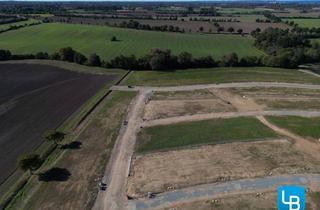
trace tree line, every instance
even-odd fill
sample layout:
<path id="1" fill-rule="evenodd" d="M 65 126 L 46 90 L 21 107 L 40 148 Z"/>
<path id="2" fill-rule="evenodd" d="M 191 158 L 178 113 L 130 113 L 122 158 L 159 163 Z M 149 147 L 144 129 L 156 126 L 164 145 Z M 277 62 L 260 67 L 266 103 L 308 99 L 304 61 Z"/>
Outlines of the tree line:
<path id="1" fill-rule="evenodd" d="M 184 29 L 180 29 L 178 26 L 168 25 L 155 26 L 151 26 L 148 24 L 142 24 L 139 22 L 135 20 L 130 20 L 128 21 L 123 21 L 118 25 L 114 24 L 114 26 L 118 26 L 124 28 L 138 29 L 143 30 L 148 30 L 161 31 L 178 32 L 185 32 Z"/>
<path id="2" fill-rule="evenodd" d="M 305 63 L 309 63 L 318 62 L 320 58 L 320 45 L 317 43 L 311 43 L 305 34 L 297 32 L 298 31 L 293 32 L 288 29 L 284 30 L 275 28 L 269 28 L 262 32 L 258 31 L 252 33 L 255 38 L 255 46 L 265 51 L 268 55 L 263 60 L 264 65 L 269 66 L 276 66 L 288 68 L 295 68 L 299 65 Z"/>
<path id="3" fill-rule="evenodd" d="M 70 47 L 65 47 L 67 48 L 62 48 L 56 52 L 55 52 L 50 55 L 46 52 L 39 52 L 35 54 L 13 54 L 8 50 L 1 50 L 0 48 L 0 61 L 9 60 L 14 60 L 33 59 L 43 59 L 58 60 L 77 63 L 78 64 L 92 66 L 101 66 L 102 64 L 100 57 L 97 54 L 93 53 L 88 56 L 90 57 L 87 57 L 81 53 L 76 51 Z"/>
<path id="4" fill-rule="evenodd" d="M 3 33 L 8 31 L 17 30 L 21 28 L 32 26 L 41 24 L 41 22 L 33 22 L 35 23 L 31 23 L 27 24 L 28 23 L 17 25 L 10 25 L 8 28 L 0 30 L 0 33 Z"/>
<path id="5" fill-rule="evenodd" d="M 229 67 L 244 66 L 266 66 L 273 67 L 296 68 L 299 64 L 317 62 L 320 60 L 320 44 L 316 43 L 311 43 L 303 34 L 296 32 L 294 33 L 287 29 L 286 30 L 273 28 L 269 28 L 263 31 L 259 29 L 255 30 L 252 34 L 255 39 L 255 46 L 260 49 L 266 52 L 266 55 L 260 56 L 249 56 L 241 58 L 235 53 L 228 54 L 217 60 L 211 56 L 195 57 L 189 52 L 183 52 L 177 55 L 173 55 L 170 50 L 154 49 L 150 51 L 147 55 L 140 57 L 133 55 L 128 56 L 120 55 L 108 61 L 102 61 L 98 55 L 94 53 L 87 57 L 81 53 L 76 51 L 70 47 L 64 48 L 50 55 L 45 52 L 39 52 L 35 54 L 13 55 L 7 50 L 0 50 L 0 60 L 37 59 L 46 59 L 59 60 L 77 63 L 82 65 L 95 66 L 99 66 L 107 68 L 116 68 L 136 70 L 168 70 L 194 68 Z M 117 37 L 112 37 L 110 41 L 116 41 Z"/>

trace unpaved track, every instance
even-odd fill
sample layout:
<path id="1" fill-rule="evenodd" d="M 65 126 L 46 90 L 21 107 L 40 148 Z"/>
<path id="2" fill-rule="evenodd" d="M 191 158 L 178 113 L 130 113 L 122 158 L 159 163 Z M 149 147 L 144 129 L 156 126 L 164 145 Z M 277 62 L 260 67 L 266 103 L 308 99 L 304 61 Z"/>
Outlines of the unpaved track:
<path id="1" fill-rule="evenodd" d="M 128 123 L 126 127 L 123 127 L 116 141 L 116 144 L 113 150 L 110 163 L 111 165 L 107 167 L 106 172 L 107 177 L 104 177 L 104 179 L 107 183 L 108 187 L 106 192 L 100 191 L 93 209 L 98 210 L 121 210 L 126 209 L 127 202 L 126 191 L 126 184 L 127 176 L 129 172 L 129 168 L 132 154 L 133 154 L 136 137 L 136 135 L 140 127 L 141 120 L 140 115 L 141 117 L 143 110 L 145 101 L 146 91 L 138 95 L 133 103 L 129 109 L 128 118 L 127 116 Z"/>
<path id="2" fill-rule="evenodd" d="M 320 90 L 320 85 L 305 84 L 295 83 L 287 83 L 267 82 L 243 82 L 239 83 L 230 83 L 214 84 L 194 85 L 163 87 L 153 87 L 141 86 L 137 86 L 130 88 L 127 86 L 114 86 L 111 88 L 112 90 L 131 91 L 139 91 L 143 90 L 154 91 L 162 91 L 166 92 L 175 91 L 188 91 L 204 89 L 217 88 L 241 88 L 262 87 L 275 87 L 305 89 L 307 89 Z"/>
<path id="3" fill-rule="evenodd" d="M 130 201 L 129 204 L 129 210 L 152 210 L 160 208 L 171 207 L 180 203 L 206 199 L 212 199 L 213 197 L 234 194 L 250 193 L 271 191 L 271 190 L 275 191 L 278 186 L 288 184 L 294 185 L 298 185 L 308 187 L 315 191 L 320 191 L 320 174 L 302 174 L 300 175 L 289 175 L 268 177 L 262 178 L 250 179 L 246 179 L 234 181 L 218 184 L 212 184 L 200 185 L 170 192 L 163 193 L 156 196 L 156 198 L 150 199 Z"/>
<path id="4" fill-rule="evenodd" d="M 211 113 L 190 115 L 188 116 L 180 116 L 154 120 L 151 121 L 147 121 L 142 124 L 143 127 L 149 127 L 159 125 L 165 125 L 183 122 L 187 122 L 196 121 L 206 120 L 218 118 L 232 118 L 236 117 L 257 116 L 263 116 L 261 115 L 270 116 L 290 116 L 311 117 L 320 117 L 320 111 L 314 111 L 294 110 L 270 110 L 266 111 L 253 111 L 233 112 Z"/>
<path id="5" fill-rule="evenodd" d="M 317 186 L 320 191 L 320 175 L 299 175 L 268 177 L 257 179 L 241 180 L 220 184 L 211 184 L 191 187 L 176 191 L 161 194 L 154 199 L 150 199 L 129 201 L 126 196 L 126 187 L 131 158 L 133 154 L 136 136 L 141 126 L 150 126 L 175 123 L 180 122 L 202 120 L 216 118 L 225 118 L 247 116 L 255 116 L 270 115 L 281 116 L 285 115 L 309 117 L 313 117 L 320 116 L 320 112 L 315 111 L 287 110 L 263 111 L 259 106 L 252 101 L 252 106 L 248 107 L 244 106 L 249 99 L 243 99 L 240 97 L 231 99 L 233 96 L 226 92 L 217 91 L 217 95 L 224 100 L 228 101 L 236 107 L 240 112 L 215 113 L 176 117 L 143 122 L 141 118 L 146 102 L 149 98 L 148 93 L 154 91 L 188 91 L 213 88 L 262 87 L 273 87 L 296 88 L 320 90 L 320 85 L 315 85 L 288 83 L 252 82 L 247 83 L 233 83 L 167 87 L 136 87 L 130 88 L 126 86 L 114 86 L 111 90 L 132 91 L 139 91 L 139 94 L 129 110 L 128 117 L 128 125 L 122 127 L 115 146 L 113 150 L 111 160 L 106 170 L 106 177 L 103 178 L 108 183 L 108 188 L 106 192 L 100 191 L 94 207 L 95 210 L 119 210 L 130 209 L 134 210 L 151 209 L 168 206 L 176 203 L 189 201 L 224 194 L 269 190 L 283 184 L 296 184 L 308 186 Z M 292 138 L 294 134 L 288 133 L 266 121 L 263 117 L 257 117 L 260 121 L 280 134 L 293 139 L 298 147 L 308 141 L 304 139 Z M 312 153 L 315 151 L 310 151 L 307 153 Z"/>
<path id="6" fill-rule="evenodd" d="M 268 127 L 273 130 L 277 133 L 283 136 L 286 136 L 293 140 L 294 140 L 294 145 L 298 150 L 302 151 L 311 155 L 315 158 L 319 159 L 320 157 L 319 150 L 320 152 L 320 144 L 319 146 L 318 142 L 314 142 L 310 141 L 287 130 L 279 127 L 271 123 L 263 116 L 257 116 L 257 119 L 262 123 Z"/>

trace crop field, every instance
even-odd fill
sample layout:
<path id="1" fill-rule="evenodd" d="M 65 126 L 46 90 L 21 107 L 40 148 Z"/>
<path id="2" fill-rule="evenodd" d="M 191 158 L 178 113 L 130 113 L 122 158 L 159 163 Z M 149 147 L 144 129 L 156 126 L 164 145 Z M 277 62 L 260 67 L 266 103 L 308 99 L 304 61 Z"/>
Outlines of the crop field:
<path id="1" fill-rule="evenodd" d="M 283 19 L 283 21 L 287 21 L 291 22 L 292 21 L 297 24 L 301 27 L 308 28 L 312 28 L 314 27 L 319 28 L 320 26 L 320 18 L 318 19 L 312 19 L 300 18 L 302 19 L 296 18 L 292 18 L 294 19 Z"/>
<path id="2" fill-rule="evenodd" d="M 174 20 L 155 20 L 145 19 L 147 20 L 141 19 L 128 19 L 122 18 L 124 19 L 118 18 L 117 19 L 111 18 L 98 19 L 94 18 L 83 18 L 77 17 L 67 18 L 56 16 L 51 18 L 51 19 L 55 21 L 60 22 L 63 20 L 67 20 L 70 24 L 70 22 L 76 24 L 83 23 L 81 24 L 103 25 L 116 26 L 122 23 L 123 21 L 128 22 L 131 20 L 135 20 L 141 24 L 147 24 L 151 26 L 156 26 L 171 25 L 175 27 L 177 26 L 181 29 L 180 30 L 184 29 L 186 33 L 191 32 L 199 32 L 199 29 L 202 25 L 203 29 L 203 32 L 208 32 L 212 31 L 212 32 L 216 31 L 216 28 L 212 23 L 204 21 L 188 21 L 188 17 L 184 18 L 186 21 Z"/>
<path id="3" fill-rule="evenodd" d="M 15 200 L 23 200 L 27 203 L 22 206 L 12 206 L 12 208 L 21 209 L 80 209 L 89 209 L 94 201 L 95 197 L 98 192 L 97 186 L 99 178 L 103 176 L 104 167 L 107 163 L 109 158 L 123 120 L 126 114 L 127 107 L 135 94 L 134 92 L 114 92 L 105 99 L 99 106 L 96 113 L 92 115 L 92 119 L 80 134 L 76 141 L 80 146 L 75 149 L 67 149 L 61 158 L 57 162 L 55 167 L 67 170 L 71 175 L 67 180 L 60 182 L 40 182 L 36 177 L 29 181 L 35 186 L 40 186 L 32 198 L 28 200 L 26 195 L 22 195 Z M 26 188 L 24 191 L 31 192 L 35 190 L 32 188 Z M 60 197 L 55 195 L 63 195 L 64 199 L 59 199 Z M 45 167 L 42 172 L 47 171 Z"/>
<path id="4" fill-rule="evenodd" d="M 16 167 L 16 161 L 18 156 L 30 152 L 38 147 L 44 140 L 41 138 L 45 130 L 58 128 L 64 120 L 65 120 L 75 112 L 89 99 L 95 95 L 98 90 L 109 85 L 120 76 L 115 74 L 107 75 L 82 74 L 69 71 L 56 67 L 46 65 L 8 64 L 0 64 L 0 152 L 2 156 L 0 164 L 0 169 L 2 172 L 0 178 L 0 182 L 10 175 Z"/>
<path id="5" fill-rule="evenodd" d="M 320 84 L 320 78 L 319 78 L 294 70 L 283 69 L 277 68 L 259 67 L 249 68 L 220 68 L 200 69 L 180 70 L 172 72 L 148 71 L 136 71 L 132 74 L 129 77 L 126 81 L 126 85 L 138 85 L 161 86 L 187 85 L 198 84 L 215 83 L 238 82 L 250 82 L 254 81 L 269 82 L 282 82 L 303 83 Z"/>
<path id="6" fill-rule="evenodd" d="M 254 140 L 278 137 L 275 133 L 263 125 L 253 118 L 232 118 L 230 119 L 220 119 L 181 123 L 161 126 L 156 126 L 143 129 L 138 135 L 137 146 L 137 152 L 146 152 L 160 150 L 164 150 L 170 148 L 204 144 L 215 144 L 223 142 L 234 142 L 246 140 Z"/>
<path id="7" fill-rule="evenodd" d="M 247 8 L 221 8 L 219 11 L 219 12 L 227 14 L 250 14 L 260 12 L 270 11 L 274 11 L 273 9 L 258 7 L 254 8 L 251 8 L 253 9 Z"/>
<path id="8" fill-rule="evenodd" d="M 12 31 L 0 34 L 0 48 L 11 50 L 14 53 L 33 53 L 41 51 L 45 51 L 51 53 L 63 47 L 69 46 L 87 55 L 91 53 L 96 53 L 106 60 L 108 60 L 118 55 L 129 55 L 133 54 L 139 57 L 149 53 L 151 49 L 157 48 L 166 49 L 171 49 L 174 54 L 186 51 L 192 53 L 195 57 L 211 55 L 217 58 L 229 53 L 236 52 L 240 57 L 245 56 L 260 55 L 264 54 L 252 45 L 254 39 L 232 35 L 209 35 L 187 34 L 136 30 L 97 26 L 74 24 L 60 24 L 43 24 L 31 27 L 27 27 L 20 30 Z M 110 41 L 112 36 L 116 36 L 119 41 L 114 42 Z"/>

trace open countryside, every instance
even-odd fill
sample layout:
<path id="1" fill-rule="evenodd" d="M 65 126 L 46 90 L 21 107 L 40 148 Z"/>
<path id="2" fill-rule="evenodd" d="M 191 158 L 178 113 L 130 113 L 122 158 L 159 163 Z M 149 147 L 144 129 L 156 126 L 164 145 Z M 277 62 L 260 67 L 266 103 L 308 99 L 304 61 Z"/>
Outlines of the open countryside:
<path id="1" fill-rule="evenodd" d="M 320 128 L 320 49 L 319 2 L 260 2 L 226 1 L 164 2 L 54 1 L 0 1 L 0 153 L 0 210 L 82 209 L 103 210 L 236 210 L 276 209 L 277 203 L 277 187 L 284 185 L 296 185 L 304 187 L 306 195 L 306 209 L 320 210 Z"/>

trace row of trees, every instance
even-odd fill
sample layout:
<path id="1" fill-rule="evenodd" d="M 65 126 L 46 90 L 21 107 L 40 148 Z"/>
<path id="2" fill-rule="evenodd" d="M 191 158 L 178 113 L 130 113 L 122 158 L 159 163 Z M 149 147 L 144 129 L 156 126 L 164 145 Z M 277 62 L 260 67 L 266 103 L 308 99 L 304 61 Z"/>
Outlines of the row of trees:
<path id="1" fill-rule="evenodd" d="M 168 25 L 155 26 L 151 26 L 148 24 L 142 24 L 137 21 L 133 20 L 129 20 L 131 21 L 125 21 L 121 22 L 118 26 L 120 27 L 127 28 L 137 29 L 148 30 L 161 31 L 178 32 L 184 32 L 184 30 L 181 30 L 178 26 Z M 115 26 L 117 26 L 116 24 Z"/>
<path id="2" fill-rule="evenodd" d="M 39 52 L 35 54 L 30 54 L 14 55 L 8 50 L 1 50 L 0 48 L 0 61 L 3 60 L 12 60 L 31 59 L 45 59 L 58 60 L 72 62 L 83 65 L 94 66 L 101 66 L 102 63 L 100 58 L 96 53 L 90 54 L 88 58 L 84 55 L 81 53 L 74 50 L 70 47 L 66 47 L 68 48 L 62 48 L 58 51 L 50 55 L 48 53 L 44 52 Z"/>
<path id="3" fill-rule="evenodd" d="M 0 33 L 6 32 L 8 31 L 20 29 L 20 28 L 32 26 L 41 24 L 41 22 L 33 22 L 35 23 L 31 23 L 27 24 L 28 23 L 17 25 L 11 25 L 7 28 L 0 30 Z"/>
<path id="4" fill-rule="evenodd" d="M 24 171 L 29 171 L 31 174 L 40 167 L 43 162 L 43 159 L 40 155 L 32 153 L 31 154 L 27 154 L 22 156 L 18 159 L 17 163 L 20 169 Z M 56 148 L 64 139 L 66 134 L 65 134 L 62 132 L 54 130 L 50 130 L 44 133 L 44 139 L 49 142 L 52 142 L 55 146 Z"/>
<path id="5" fill-rule="evenodd" d="M 194 58 L 191 54 L 187 52 L 183 52 L 176 56 L 171 54 L 171 50 L 164 50 L 156 49 L 152 50 L 150 54 L 140 58 L 138 58 L 133 55 L 129 56 L 125 56 L 121 55 L 116 57 L 106 64 L 106 67 L 111 68 L 120 68 L 125 69 L 144 70 L 148 69 L 157 70 L 169 70 L 176 69 L 199 68 L 205 68 L 222 66 L 224 67 L 247 66 L 252 66 L 261 65 L 261 59 L 257 57 L 246 57 L 239 59 L 236 53 L 232 53 L 228 55 L 223 56 L 219 61 L 214 60 L 211 56 L 207 56 L 198 58 Z"/>

